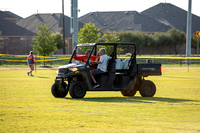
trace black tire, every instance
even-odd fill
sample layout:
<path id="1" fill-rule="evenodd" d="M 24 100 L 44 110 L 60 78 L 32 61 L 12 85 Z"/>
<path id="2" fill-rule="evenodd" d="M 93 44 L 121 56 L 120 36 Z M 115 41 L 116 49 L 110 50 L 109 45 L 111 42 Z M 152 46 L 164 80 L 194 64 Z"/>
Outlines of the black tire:
<path id="1" fill-rule="evenodd" d="M 64 81 L 62 85 L 63 86 L 59 86 L 55 83 L 52 85 L 51 90 L 53 96 L 57 98 L 63 98 L 68 94 L 67 85 Z M 60 87 L 62 88 L 59 88 Z"/>
<path id="2" fill-rule="evenodd" d="M 77 81 L 72 83 L 71 82 L 69 89 L 70 96 L 73 98 L 83 98 L 85 96 L 86 92 L 86 88 L 84 83 L 79 81 Z"/>
<path id="3" fill-rule="evenodd" d="M 122 90 L 121 93 L 123 96 L 134 96 L 136 94 L 137 90 L 133 89 L 134 90 Z"/>
<path id="4" fill-rule="evenodd" d="M 153 97 L 155 95 L 156 91 L 156 87 L 154 83 L 152 81 L 148 80 L 144 80 L 142 84 L 140 89 L 139 90 L 141 96 L 144 97 Z"/>

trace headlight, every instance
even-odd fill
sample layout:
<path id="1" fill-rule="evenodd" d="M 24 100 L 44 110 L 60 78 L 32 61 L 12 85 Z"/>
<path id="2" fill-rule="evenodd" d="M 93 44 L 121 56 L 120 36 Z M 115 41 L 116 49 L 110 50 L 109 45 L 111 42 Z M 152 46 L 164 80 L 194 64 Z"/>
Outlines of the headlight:
<path id="1" fill-rule="evenodd" d="M 56 76 L 58 76 L 58 71 L 56 71 Z"/>
<path id="2" fill-rule="evenodd" d="M 79 69 L 77 68 L 69 68 L 69 70 L 73 71 L 77 71 Z"/>

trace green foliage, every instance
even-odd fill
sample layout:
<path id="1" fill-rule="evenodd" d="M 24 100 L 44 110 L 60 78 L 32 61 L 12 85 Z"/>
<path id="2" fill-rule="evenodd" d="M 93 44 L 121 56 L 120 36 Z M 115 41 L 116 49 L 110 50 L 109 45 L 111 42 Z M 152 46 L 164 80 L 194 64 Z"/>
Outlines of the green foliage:
<path id="1" fill-rule="evenodd" d="M 153 36 L 155 40 L 155 43 L 153 44 L 155 48 L 156 46 L 158 50 L 159 48 L 160 53 L 162 54 L 164 51 L 164 46 L 170 45 L 171 43 L 171 41 L 170 36 L 165 33 L 155 33 Z"/>
<path id="2" fill-rule="evenodd" d="M 185 33 L 180 31 L 176 29 L 171 29 L 165 34 L 168 34 L 170 38 L 170 42 L 173 47 L 176 54 L 178 54 L 177 47 L 175 46 L 180 45 L 182 45 L 185 41 L 186 40 Z M 169 43 L 168 45 L 170 45 Z"/>
<path id="3" fill-rule="evenodd" d="M 152 45 L 152 43 L 153 39 L 149 36 L 149 34 L 143 32 L 137 31 L 123 31 L 125 32 L 121 32 L 118 34 L 120 39 L 120 42 L 127 42 L 136 43 L 138 53 L 137 51 L 138 54 L 139 52 L 140 46 L 148 46 Z"/>
<path id="4" fill-rule="evenodd" d="M 53 34 L 54 40 L 57 45 L 57 49 L 63 48 L 63 38 L 62 34 L 58 33 L 54 33 L 56 34 Z"/>
<path id="5" fill-rule="evenodd" d="M 102 36 L 101 40 L 103 40 L 105 42 L 119 42 L 120 39 L 119 36 L 116 31 L 111 31 L 107 30 L 107 32 Z"/>
<path id="6" fill-rule="evenodd" d="M 87 23 L 82 27 L 84 28 L 81 28 L 78 34 L 79 35 L 78 42 L 81 43 L 94 43 L 98 42 L 101 35 L 101 33 L 100 33 L 98 28 L 95 27 L 95 24 L 94 24 L 90 22 L 88 23 Z"/>
<path id="7" fill-rule="evenodd" d="M 196 37 L 196 34 L 193 34 L 192 36 L 191 43 L 191 47 L 195 49 L 197 49 L 197 42 L 199 39 L 199 43 L 200 43 L 200 37 Z M 200 44 L 199 44 L 199 48 L 200 48 Z"/>
<path id="8" fill-rule="evenodd" d="M 180 31 L 176 29 L 170 29 L 168 32 L 164 33 L 155 33 L 153 34 L 136 31 L 128 31 L 120 32 L 119 34 L 120 42 L 132 42 L 136 43 L 138 49 L 141 46 L 145 46 L 152 47 L 155 49 L 159 49 L 161 54 L 164 52 L 164 46 L 172 46 L 172 47 L 177 55 L 178 54 L 177 47 L 177 45 L 181 45 L 185 43 L 185 33 Z"/>
<path id="9" fill-rule="evenodd" d="M 107 43 L 115 42 L 119 42 L 120 39 L 119 36 L 116 31 L 111 31 L 107 30 L 107 32 L 102 36 L 101 40 L 102 40 Z M 106 52 L 106 54 L 110 56 L 113 51 L 113 46 L 105 46 Z M 119 53 L 123 51 L 123 49 L 118 48 L 117 51 Z"/>
<path id="10" fill-rule="evenodd" d="M 0 40 L 0 48 L 4 47 L 3 46 L 3 42 L 4 41 Z M 1 30 L 0 32 L 0 39 L 1 37 Z"/>
<path id="11" fill-rule="evenodd" d="M 123 31 L 125 32 L 120 32 L 119 34 L 120 42 L 129 42 L 133 43 L 140 44 L 142 43 L 142 39 L 141 32 L 137 31 Z"/>
<path id="12" fill-rule="evenodd" d="M 57 43 L 55 41 L 55 37 L 53 36 L 53 32 L 51 30 L 50 26 L 46 25 L 39 25 L 37 26 L 38 30 L 37 34 L 34 39 L 33 42 L 32 47 L 33 45 L 33 50 L 37 52 L 40 55 L 44 56 L 48 56 L 54 53 L 57 49 Z M 45 60 L 44 62 L 44 67 L 45 65 Z"/>
<path id="13" fill-rule="evenodd" d="M 52 36 L 53 31 L 52 33 L 50 26 L 46 25 L 39 25 L 37 26 L 38 30 L 37 35 L 35 37 L 33 41 L 33 50 L 37 52 L 40 55 L 44 56 L 48 56 L 55 52 L 57 50 L 57 46 L 53 34 Z"/>

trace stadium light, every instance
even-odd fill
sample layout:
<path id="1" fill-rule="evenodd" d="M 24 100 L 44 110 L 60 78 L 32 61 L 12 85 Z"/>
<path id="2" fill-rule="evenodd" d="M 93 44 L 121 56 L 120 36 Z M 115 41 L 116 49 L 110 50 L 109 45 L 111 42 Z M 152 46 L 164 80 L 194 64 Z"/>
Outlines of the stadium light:
<path id="1" fill-rule="evenodd" d="M 66 54 L 65 47 L 65 23 L 64 10 L 64 0 L 62 0 L 62 9 L 63 23 L 63 54 Z"/>
<path id="2" fill-rule="evenodd" d="M 187 33 L 186 44 L 186 57 L 190 57 L 191 55 L 191 34 L 192 20 L 191 8 L 192 6 L 192 0 L 188 0 L 188 6 L 187 21 L 187 30 L 186 35 Z M 190 59 L 186 59 L 186 64 L 189 65 L 190 63 Z"/>

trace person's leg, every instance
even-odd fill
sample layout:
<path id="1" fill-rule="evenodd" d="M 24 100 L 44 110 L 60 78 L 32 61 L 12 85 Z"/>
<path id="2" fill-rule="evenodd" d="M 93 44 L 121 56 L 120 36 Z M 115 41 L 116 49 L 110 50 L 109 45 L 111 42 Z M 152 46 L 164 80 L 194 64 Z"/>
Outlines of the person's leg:
<path id="1" fill-rule="evenodd" d="M 92 79 L 94 83 L 93 89 L 94 88 L 96 88 L 100 86 L 96 81 L 93 75 L 105 73 L 99 69 L 95 69 L 95 70 L 90 71 L 90 74 Z"/>
<path id="2" fill-rule="evenodd" d="M 32 77 L 32 72 L 34 69 L 34 65 L 30 65 L 30 73 Z"/>
<path id="3" fill-rule="evenodd" d="M 92 80 L 95 84 L 97 83 L 92 73 L 92 71 L 90 71 L 90 75 Z"/>

